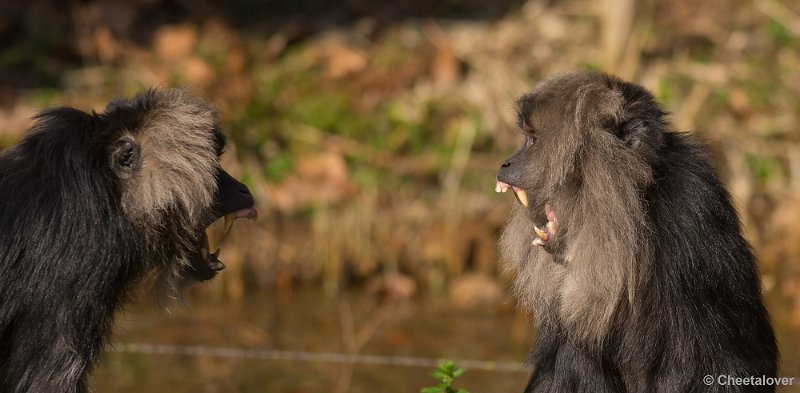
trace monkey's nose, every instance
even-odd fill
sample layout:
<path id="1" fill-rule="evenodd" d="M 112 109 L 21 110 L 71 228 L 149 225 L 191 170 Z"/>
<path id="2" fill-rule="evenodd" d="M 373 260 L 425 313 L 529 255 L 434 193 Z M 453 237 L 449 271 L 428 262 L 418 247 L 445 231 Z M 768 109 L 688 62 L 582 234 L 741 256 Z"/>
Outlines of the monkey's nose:
<path id="1" fill-rule="evenodd" d="M 501 163 L 501 168 L 506 168 L 510 166 L 511 166 L 511 162 L 509 161 L 503 161 L 505 162 Z"/>

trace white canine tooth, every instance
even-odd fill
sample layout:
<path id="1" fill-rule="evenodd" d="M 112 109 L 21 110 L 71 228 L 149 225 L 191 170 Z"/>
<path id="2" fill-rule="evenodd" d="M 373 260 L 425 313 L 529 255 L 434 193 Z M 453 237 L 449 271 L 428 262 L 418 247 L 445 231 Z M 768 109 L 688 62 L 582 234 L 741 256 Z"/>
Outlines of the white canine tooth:
<path id="1" fill-rule="evenodd" d="M 534 226 L 534 230 L 537 236 L 543 240 L 548 240 L 548 234 L 536 226 Z"/>
<path id="2" fill-rule="evenodd" d="M 232 228 L 235 220 L 236 218 L 235 213 L 230 213 L 232 214 L 225 215 L 224 218 L 224 229 L 223 236 L 227 236 Z"/>
<path id="3" fill-rule="evenodd" d="M 496 185 L 495 191 L 496 193 L 500 193 L 502 189 L 501 185 L 498 182 Z"/>
<path id="4" fill-rule="evenodd" d="M 516 196 L 519 201 L 523 206 L 528 207 L 528 200 L 527 195 L 524 189 L 514 187 L 514 191 Z"/>
<path id="5" fill-rule="evenodd" d="M 545 244 L 543 239 L 539 238 L 537 238 L 533 240 L 532 245 L 543 247 L 544 247 Z"/>
<path id="6" fill-rule="evenodd" d="M 205 244 L 203 245 L 206 250 L 206 254 L 209 250 L 215 249 L 216 248 L 214 244 L 212 242 L 213 237 L 211 235 L 206 227 L 205 232 Z"/>

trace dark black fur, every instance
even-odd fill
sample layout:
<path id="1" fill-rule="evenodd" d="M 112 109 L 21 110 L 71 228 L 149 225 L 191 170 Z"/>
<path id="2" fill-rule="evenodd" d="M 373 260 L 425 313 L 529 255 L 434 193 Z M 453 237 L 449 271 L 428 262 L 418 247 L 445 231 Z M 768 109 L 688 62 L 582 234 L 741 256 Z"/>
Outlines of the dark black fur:
<path id="1" fill-rule="evenodd" d="M 179 252 L 180 245 L 167 244 L 178 236 L 194 236 L 171 231 L 195 231 L 201 228 L 179 229 L 166 220 L 158 231 L 161 244 L 150 244 L 137 226 L 128 220 L 121 206 L 120 181 L 109 164 L 109 149 L 125 129 L 134 132 L 142 127 L 142 116 L 164 99 L 152 90 L 132 101 L 117 101 L 103 114 L 90 114 L 67 108 L 50 110 L 37 116 L 37 122 L 20 143 L 0 155 L 0 392 L 86 392 L 86 373 L 98 358 L 111 325 L 114 313 L 133 285 L 153 271 L 166 266 L 152 265 L 147 253 L 161 253 L 164 265 Z M 243 207 L 252 206 L 252 198 L 245 187 L 220 170 L 217 176 L 231 184 L 218 187 L 217 200 L 227 193 L 236 193 L 235 202 Z M 214 146 L 207 147 L 221 153 L 224 136 L 215 129 Z M 209 210 L 206 225 L 227 208 L 218 204 L 216 213 Z M 210 274 L 198 274 L 197 279 L 210 278 Z M 183 267 L 185 273 L 195 273 L 191 268 Z"/>
<path id="2" fill-rule="evenodd" d="M 113 312 L 124 295 L 129 283 L 138 279 L 143 271 L 143 240 L 124 218 L 118 202 L 119 195 L 105 162 L 94 157 L 105 157 L 105 142 L 93 134 L 98 119 L 77 110 L 59 109 L 41 115 L 37 128 L 21 143 L 0 158 L 0 288 L 0 392 L 30 392 L 85 391 L 83 375 L 96 358 L 105 332 L 109 329 Z"/>
<path id="3" fill-rule="evenodd" d="M 650 93 L 639 86 L 602 74 L 578 73 L 554 78 L 550 85 L 522 98 L 519 103 L 520 125 L 524 130 L 531 119 L 539 119 L 536 138 L 568 138 L 559 134 L 562 124 L 547 122 L 557 118 L 573 119 L 574 106 L 561 100 L 574 96 L 573 87 L 594 84 L 618 95 L 624 104 L 613 116 L 604 117 L 598 129 L 587 132 L 606 132 L 618 140 L 615 149 L 628 149 L 650 167 L 651 178 L 640 189 L 640 200 L 629 200 L 630 205 L 639 204 L 643 207 L 643 230 L 638 234 L 641 244 L 650 244 L 652 251 L 638 255 L 635 291 L 632 300 L 620 295 L 610 323 L 599 343 L 587 342 L 570 330 L 555 309 L 542 310 L 538 317 L 539 329 L 531 360 L 534 370 L 525 392 L 620 392 L 774 392 L 775 386 L 721 386 L 716 379 L 721 374 L 735 377 L 776 376 L 778 353 L 768 315 L 763 303 L 755 259 L 748 244 L 741 234 L 740 222 L 729 195 L 709 162 L 705 147 L 692 135 L 671 131 L 661 108 Z M 527 189 L 533 200 L 530 213 L 532 223 L 541 219 L 541 202 L 550 198 L 528 174 L 530 162 L 553 169 L 563 164 L 548 161 L 547 152 L 528 151 L 524 148 L 505 164 L 497 176 L 501 181 Z M 557 188 L 567 187 L 566 195 L 582 195 L 588 191 L 585 180 L 594 174 L 583 163 L 588 150 L 580 150 L 570 174 Z M 551 263 L 563 263 L 564 250 L 570 246 L 571 227 L 565 223 L 554 246 L 543 250 L 531 245 L 528 253 L 551 252 Z M 598 238 L 616 235 L 612 224 L 606 233 L 597 233 Z M 715 379 L 709 386 L 702 380 L 708 374 Z M 561 204 L 560 213 L 575 207 Z M 542 109 L 549 104 L 560 109 Z M 586 81 L 571 85 L 575 79 Z M 609 189 L 617 184 L 606 183 Z M 577 245 L 592 248 L 592 244 Z"/>

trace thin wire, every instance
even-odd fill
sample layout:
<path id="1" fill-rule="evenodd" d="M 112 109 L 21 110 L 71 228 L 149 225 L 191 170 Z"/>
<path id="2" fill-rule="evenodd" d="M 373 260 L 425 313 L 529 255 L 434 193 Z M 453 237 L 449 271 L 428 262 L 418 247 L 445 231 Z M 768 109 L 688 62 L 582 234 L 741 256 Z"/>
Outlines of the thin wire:
<path id="1" fill-rule="evenodd" d="M 108 350 L 112 352 L 123 353 L 134 353 L 158 355 L 199 356 L 248 359 L 271 360 L 289 360 L 294 361 L 386 365 L 433 368 L 447 359 L 415 357 L 334 353 L 261 349 L 253 349 L 226 347 L 215 347 L 194 345 L 190 346 L 151 344 L 141 343 L 115 343 Z M 501 362 L 463 359 L 454 361 L 458 367 L 490 371 L 518 372 L 526 369 L 526 364 L 518 362 Z"/>

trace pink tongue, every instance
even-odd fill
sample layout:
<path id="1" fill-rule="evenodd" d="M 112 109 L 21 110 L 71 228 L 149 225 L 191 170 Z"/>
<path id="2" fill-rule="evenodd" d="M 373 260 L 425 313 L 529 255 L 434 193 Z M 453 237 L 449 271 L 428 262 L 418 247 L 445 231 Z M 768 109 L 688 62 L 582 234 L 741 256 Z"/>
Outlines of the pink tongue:
<path id="1" fill-rule="evenodd" d="M 234 213 L 236 219 L 237 218 L 242 218 L 257 219 L 258 215 L 257 211 L 254 207 L 251 207 L 238 211 Z"/>
<path id="2" fill-rule="evenodd" d="M 224 270 L 226 266 L 225 267 L 224 263 L 215 258 L 211 259 L 207 259 L 206 262 L 208 265 L 209 269 L 210 269 L 216 272 Z"/>
<path id="3" fill-rule="evenodd" d="M 556 218 L 555 214 L 552 209 L 549 203 L 545 203 L 544 209 L 545 209 L 546 216 L 548 221 L 550 221 L 554 222 Z"/>

